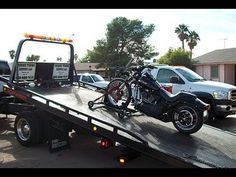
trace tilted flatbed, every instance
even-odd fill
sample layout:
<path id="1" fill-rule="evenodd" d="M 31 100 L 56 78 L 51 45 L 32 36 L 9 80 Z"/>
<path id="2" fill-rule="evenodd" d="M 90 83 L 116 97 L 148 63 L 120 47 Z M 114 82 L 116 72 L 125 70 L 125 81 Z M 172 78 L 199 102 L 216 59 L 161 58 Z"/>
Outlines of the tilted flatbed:
<path id="1" fill-rule="evenodd" d="M 149 117 L 137 112 L 125 119 L 120 119 L 114 111 L 101 105 L 97 105 L 93 109 L 89 109 L 87 101 L 94 100 L 102 94 L 83 88 L 79 88 L 75 86 L 69 87 L 54 88 L 49 89 L 31 88 L 25 89 L 15 86 L 13 91 L 20 91 L 21 95 L 25 95 L 27 97 L 26 101 L 45 111 L 52 113 L 61 118 L 78 125 L 90 131 L 94 131 L 99 135 L 106 137 L 114 141 L 117 141 L 124 145 L 150 156 L 178 166 L 183 166 L 209 168 L 236 168 L 236 134 L 226 132 L 210 126 L 204 125 L 200 131 L 189 136 L 183 135 L 177 131 L 171 124 L 163 123 L 153 118 Z M 6 91 L 8 94 L 11 89 L 12 84 L 8 84 Z M 97 130 L 93 130 L 95 126 Z"/>
<path id="2" fill-rule="evenodd" d="M 89 108 L 88 102 L 99 97 L 102 94 L 97 92 L 73 85 L 73 74 L 76 73 L 74 65 L 74 47 L 69 43 L 71 40 L 26 34 L 26 37 L 31 39 L 25 39 L 20 42 L 17 49 L 15 60 L 13 64 L 10 80 L 0 76 L 0 81 L 5 82 L 4 89 L 5 94 L 1 95 L 0 107 L 1 113 L 10 114 L 16 114 L 14 129 L 18 140 L 23 146 L 29 146 L 40 143 L 44 141 L 48 141 L 52 151 L 63 146 L 69 147 L 68 143 L 68 134 L 72 129 L 77 128 L 97 135 L 119 143 L 137 151 L 158 159 L 177 167 L 228 168 L 236 168 L 236 134 L 225 132 L 219 129 L 205 125 L 198 132 L 188 136 L 179 133 L 172 125 L 144 115 L 138 112 L 132 113 L 130 117 L 124 119 L 120 119 L 115 111 L 102 104 Z M 19 59 L 25 59 L 27 55 L 21 55 L 21 49 L 23 44 L 28 42 L 32 46 L 31 42 L 35 42 L 41 44 L 48 43 L 47 48 L 51 45 L 57 44 L 54 58 L 70 60 L 64 63 L 40 62 L 33 62 L 29 61 L 25 62 Z M 69 58 L 58 56 L 58 52 L 62 49 L 57 47 L 66 46 L 66 55 L 69 50 Z M 32 53 L 42 51 L 38 49 Z M 35 49 L 33 46 L 28 48 Z M 47 58 L 51 59 L 52 55 Z"/>

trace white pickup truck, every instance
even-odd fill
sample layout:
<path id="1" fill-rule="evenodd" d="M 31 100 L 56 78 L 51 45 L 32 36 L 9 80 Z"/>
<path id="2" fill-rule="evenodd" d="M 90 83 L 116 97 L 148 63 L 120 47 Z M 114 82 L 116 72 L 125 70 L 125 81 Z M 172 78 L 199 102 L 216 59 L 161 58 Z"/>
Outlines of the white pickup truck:
<path id="1" fill-rule="evenodd" d="M 154 78 L 160 83 L 165 86 L 170 84 L 172 88 L 172 93 L 175 94 L 181 91 L 187 91 L 191 92 L 195 94 L 203 101 L 210 104 L 211 108 L 209 114 L 209 120 L 213 118 L 213 117 L 218 118 L 224 118 L 231 114 L 236 114 L 236 86 L 220 82 L 206 80 L 191 70 L 185 67 L 179 66 L 175 66 L 161 65 L 155 67 L 151 72 Z"/>

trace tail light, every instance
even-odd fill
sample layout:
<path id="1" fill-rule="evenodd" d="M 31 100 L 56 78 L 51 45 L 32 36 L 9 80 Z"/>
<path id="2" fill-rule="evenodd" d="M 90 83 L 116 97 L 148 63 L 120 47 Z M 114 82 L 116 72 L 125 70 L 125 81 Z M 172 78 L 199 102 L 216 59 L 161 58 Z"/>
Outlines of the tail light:
<path id="1" fill-rule="evenodd" d="M 114 144 L 112 140 L 106 139 L 102 139 L 100 142 L 100 146 L 105 149 L 106 149 L 113 146 L 113 144 Z"/>

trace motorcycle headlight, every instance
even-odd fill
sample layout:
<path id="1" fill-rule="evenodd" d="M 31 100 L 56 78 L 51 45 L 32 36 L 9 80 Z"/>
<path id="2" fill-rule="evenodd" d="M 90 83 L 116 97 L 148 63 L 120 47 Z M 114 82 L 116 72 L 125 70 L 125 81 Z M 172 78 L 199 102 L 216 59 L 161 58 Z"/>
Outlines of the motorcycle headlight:
<path id="1" fill-rule="evenodd" d="M 228 92 L 222 91 L 213 91 L 213 93 L 212 94 L 215 99 L 228 99 Z"/>

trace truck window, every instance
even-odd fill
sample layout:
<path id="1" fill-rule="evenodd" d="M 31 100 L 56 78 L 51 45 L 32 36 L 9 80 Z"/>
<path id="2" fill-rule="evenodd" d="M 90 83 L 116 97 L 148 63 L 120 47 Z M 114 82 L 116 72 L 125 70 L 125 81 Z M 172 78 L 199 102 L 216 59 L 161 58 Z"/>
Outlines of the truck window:
<path id="1" fill-rule="evenodd" d="M 198 74 L 187 68 L 177 68 L 176 70 L 184 77 L 189 81 L 192 82 L 202 81 L 205 80 L 205 79 L 198 75 Z"/>
<path id="2" fill-rule="evenodd" d="M 159 71 L 157 75 L 157 78 L 156 78 L 158 82 L 163 83 L 170 83 L 170 78 L 174 76 L 179 78 L 180 79 L 178 75 L 173 71 L 168 69 L 159 69 Z"/>
<path id="3" fill-rule="evenodd" d="M 11 71 L 10 72 L 10 68 L 7 62 L 4 61 L 0 61 L 0 75 L 10 75 Z"/>
<path id="4" fill-rule="evenodd" d="M 24 61 L 31 62 L 39 62 L 56 63 L 54 62 L 63 63 L 69 63 L 70 55 L 70 49 L 69 45 L 65 45 L 56 43 L 44 43 L 36 41 L 26 41 L 23 45 L 21 51 L 19 59 L 20 62 L 26 62 Z"/>

